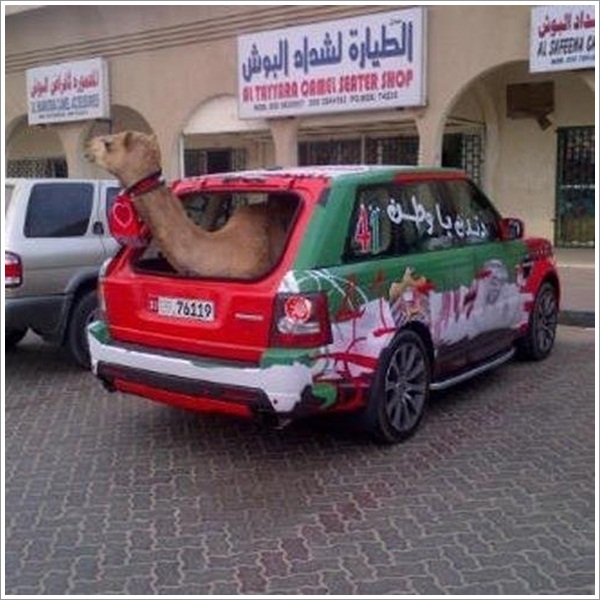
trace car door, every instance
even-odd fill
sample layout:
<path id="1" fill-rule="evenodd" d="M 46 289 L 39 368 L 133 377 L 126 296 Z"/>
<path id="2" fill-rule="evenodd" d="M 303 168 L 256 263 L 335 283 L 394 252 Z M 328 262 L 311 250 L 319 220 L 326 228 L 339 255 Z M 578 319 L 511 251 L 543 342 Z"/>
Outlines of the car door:
<path id="1" fill-rule="evenodd" d="M 517 282 L 518 266 L 523 257 L 522 243 L 501 240 L 498 213 L 491 203 L 473 183 L 465 178 L 443 182 L 449 204 L 453 204 L 456 243 L 472 253 L 474 264 L 474 277 L 468 285 L 468 291 L 465 298 L 465 323 L 468 328 L 470 342 L 469 363 L 477 363 L 504 352 L 512 346 L 520 323 L 523 317 L 523 298 Z"/>
<path id="2" fill-rule="evenodd" d="M 355 201 L 349 224 L 343 265 L 335 270 L 336 279 L 345 283 L 341 288 L 346 294 L 338 314 L 338 321 L 351 320 L 345 327 L 356 340 L 370 340 L 375 351 L 379 351 L 383 342 L 381 332 L 394 332 L 411 324 L 427 329 L 435 349 L 434 377 L 459 370 L 467 364 L 468 332 L 460 321 L 460 282 L 472 280 L 474 270 L 472 249 L 457 248 L 451 235 L 441 225 L 443 219 L 440 192 L 433 178 L 405 174 L 392 183 L 358 187 L 355 195 Z"/>
<path id="3" fill-rule="evenodd" d="M 44 295 L 63 294 L 75 272 L 82 274 L 94 273 L 102 262 L 104 254 L 102 245 L 97 236 L 92 233 L 95 189 L 97 185 L 93 182 L 66 180 L 34 182 L 30 188 L 26 211 L 22 215 L 22 222 L 19 227 L 22 234 L 19 251 L 23 262 L 24 281 L 20 291 L 20 295 Z"/>

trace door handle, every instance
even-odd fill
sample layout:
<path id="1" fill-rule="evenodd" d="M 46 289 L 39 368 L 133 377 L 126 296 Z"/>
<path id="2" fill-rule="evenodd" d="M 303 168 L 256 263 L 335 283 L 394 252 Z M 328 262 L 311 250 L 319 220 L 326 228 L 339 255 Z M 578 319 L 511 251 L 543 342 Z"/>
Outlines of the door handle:
<path id="1" fill-rule="evenodd" d="M 99 235 L 103 235 L 105 231 L 104 230 L 104 226 L 102 222 L 98 221 L 97 221 L 95 222 L 94 222 L 92 230 L 94 234 Z"/>

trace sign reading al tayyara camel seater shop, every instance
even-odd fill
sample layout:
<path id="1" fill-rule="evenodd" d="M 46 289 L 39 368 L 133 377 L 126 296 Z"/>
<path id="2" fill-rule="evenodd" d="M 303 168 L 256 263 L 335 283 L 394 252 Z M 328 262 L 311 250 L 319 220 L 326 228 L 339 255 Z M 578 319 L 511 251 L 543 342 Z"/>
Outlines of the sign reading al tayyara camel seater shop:
<path id="1" fill-rule="evenodd" d="M 28 121 L 30 125 L 44 124 L 100 118 L 110 117 L 108 70 L 105 59 L 96 58 L 87 60 L 57 64 L 28 69 L 27 74 Z"/>
<path id="2" fill-rule="evenodd" d="M 352 18 L 242 35 L 238 37 L 238 101 L 240 118 L 257 118 L 416 106 L 425 105 L 425 9 L 421 7 Z"/>
<path id="3" fill-rule="evenodd" d="M 531 19 L 530 46 L 530 72 L 539 72 L 595 68 L 595 5 L 553 5 L 532 8 Z"/>

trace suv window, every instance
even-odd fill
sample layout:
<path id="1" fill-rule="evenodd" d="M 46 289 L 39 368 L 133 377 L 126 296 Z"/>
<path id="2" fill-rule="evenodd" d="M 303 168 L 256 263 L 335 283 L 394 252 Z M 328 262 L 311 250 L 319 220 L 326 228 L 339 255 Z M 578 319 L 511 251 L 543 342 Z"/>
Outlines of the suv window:
<path id="1" fill-rule="evenodd" d="M 477 187 L 467 180 L 448 180 L 440 183 L 445 192 L 447 204 L 454 216 L 454 234 L 457 242 L 471 244 L 484 243 L 499 239 L 498 221 L 500 217 L 489 201 Z"/>
<path id="2" fill-rule="evenodd" d="M 364 187 L 359 189 L 347 238 L 346 258 L 350 260 L 363 259 L 370 256 L 395 256 L 446 248 L 453 246 L 452 232 L 447 227 L 449 216 L 442 199 L 440 188 L 433 182 L 410 182 L 408 183 Z"/>
<path id="3" fill-rule="evenodd" d="M 118 195 L 122 188 L 116 187 L 108 187 L 106 190 L 106 217 L 108 218 L 112 209 L 112 207 Z"/>
<path id="4" fill-rule="evenodd" d="M 29 238 L 48 237 L 72 237 L 84 235 L 87 231 L 93 204 L 94 188 L 92 184 L 72 183 L 37 184 L 33 186 L 30 197 L 25 220 L 24 235 Z"/>

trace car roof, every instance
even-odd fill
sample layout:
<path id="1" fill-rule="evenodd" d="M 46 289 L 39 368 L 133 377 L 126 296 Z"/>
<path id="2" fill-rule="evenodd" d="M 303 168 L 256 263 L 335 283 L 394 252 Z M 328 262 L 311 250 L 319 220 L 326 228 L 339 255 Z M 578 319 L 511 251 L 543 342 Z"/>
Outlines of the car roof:
<path id="1" fill-rule="evenodd" d="M 299 179 L 308 178 L 334 180 L 355 179 L 356 177 L 376 175 L 391 177 L 402 174 L 430 174 L 434 177 L 441 174 L 449 175 L 453 174 L 458 177 L 467 177 L 465 171 L 451 168 L 416 166 L 410 165 L 323 165 L 292 167 L 278 167 L 208 174 L 192 177 L 187 177 L 174 182 L 178 189 L 188 188 L 195 188 L 197 183 L 208 184 L 218 184 L 242 182 L 252 182 L 258 184 L 279 179 Z"/>

